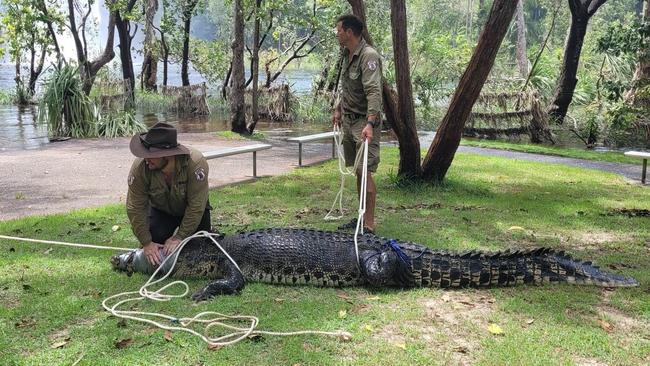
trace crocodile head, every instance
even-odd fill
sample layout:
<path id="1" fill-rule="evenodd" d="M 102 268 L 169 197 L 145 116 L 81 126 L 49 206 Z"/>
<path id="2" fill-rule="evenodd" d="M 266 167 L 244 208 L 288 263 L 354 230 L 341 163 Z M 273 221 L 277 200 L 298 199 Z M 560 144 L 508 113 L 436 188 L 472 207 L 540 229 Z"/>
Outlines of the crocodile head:
<path id="1" fill-rule="evenodd" d="M 133 272 L 133 268 L 132 263 L 137 251 L 133 250 L 113 256 L 111 259 L 112 268 L 117 271 L 126 272 L 129 277 Z"/>

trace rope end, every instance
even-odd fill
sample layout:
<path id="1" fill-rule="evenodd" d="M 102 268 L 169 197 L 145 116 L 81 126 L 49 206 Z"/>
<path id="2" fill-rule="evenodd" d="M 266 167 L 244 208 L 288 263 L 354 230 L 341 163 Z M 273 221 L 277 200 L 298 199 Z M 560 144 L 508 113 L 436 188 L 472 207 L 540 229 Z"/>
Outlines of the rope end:
<path id="1" fill-rule="evenodd" d="M 344 342 L 348 342 L 352 340 L 352 334 L 348 332 L 344 331 L 339 331 L 337 335 L 336 335 L 339 340 Z"/>

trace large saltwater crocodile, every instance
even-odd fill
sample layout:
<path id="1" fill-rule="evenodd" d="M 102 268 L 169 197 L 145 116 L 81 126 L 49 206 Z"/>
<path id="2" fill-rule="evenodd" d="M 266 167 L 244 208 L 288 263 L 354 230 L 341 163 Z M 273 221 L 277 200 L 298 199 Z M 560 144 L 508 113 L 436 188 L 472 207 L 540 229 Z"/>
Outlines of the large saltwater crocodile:
<path id="1" fill-rule="evenodd" d="M 171 275 L 176 278 L 207 278 L 214 281 L 193 295 L 193 300 L 204 300 L 217 295 L 236 293 L 244 287 L 246 281 L 256 281 L 277 284 L 305 284 L 336 287 L 362 285 L 409 288 L 413 287 L 478 288 L 562 282 L 610 287 L 626 287 L 639 285 L 634 279 L 602 271 L 591 263 L 574 259 L 564 253 L 545 248 L 488 253 L 475 251 L 463 253 L 434 250 L 414 243 L 383 238 L 373 235 L 363 235 L 358 238 L 359 262 L 356 253 L 353 234 L 305 229 L 267 229 L 241 233 L 223 238 L 218 242 L 238 265 L 241 273 L 208 238 L 196 238 L 189 242 L 178 255 L 178 259 Z M 112 257 L 113 267 L 118 270 L 151 274 L 154 270 L 139 249 Z M 167 261 L 161 272 L 166 273 L 172 261 Z"/>

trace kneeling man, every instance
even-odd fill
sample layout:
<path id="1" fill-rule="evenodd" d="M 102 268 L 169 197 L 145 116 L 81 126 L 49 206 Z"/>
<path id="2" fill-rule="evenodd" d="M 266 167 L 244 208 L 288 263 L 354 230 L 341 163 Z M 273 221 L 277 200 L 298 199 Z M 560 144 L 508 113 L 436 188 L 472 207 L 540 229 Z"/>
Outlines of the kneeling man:
<path id="1" fill-rule="evenodd" d="M 208 200 L 208 165 L 206 160 L 198 150 L 177 143 L 177 130 L 169 124 L 157 123 L 146 132 L 134 136 L 130 143 L 130 151 L 137 157 L 132 166 L 128 177 L 127 212 L 133 231 L 142 246 L 145 255 L 152 265 L 157 266 L 162 262 L 162 257 L 170 254 L 183 239 L 201 230 L 209 231 L 211 227 L 210 220 L 210 206 Z"/>

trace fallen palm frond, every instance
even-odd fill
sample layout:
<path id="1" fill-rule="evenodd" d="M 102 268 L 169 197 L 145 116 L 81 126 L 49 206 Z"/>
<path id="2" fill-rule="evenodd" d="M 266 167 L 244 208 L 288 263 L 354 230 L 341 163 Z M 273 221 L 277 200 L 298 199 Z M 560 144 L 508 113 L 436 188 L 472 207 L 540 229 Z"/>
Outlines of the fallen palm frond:
<path id="1" fill-rule="evenodd" d="M 530 135 L 531 141 L 537 143 L 546 140 L 554 144 L 554 140 L 549 128 L 546 112 L 543 108 L 538 94 L 534 89 L 530 88 L 522 91 L 512 92 L 494 92 L 486 91 L 481 94 L 471 114 L 464 132 L 464 136 L 495 138 L 500 135 L 509 137 L 526 134 Z"/>
<path id="2" fill-rule="evenodd" d="M 284 84 L 276 87 L 266 88 L 264 87 L 259 89 L 259 104 L 258 113 L 261 118 L 268 119 L 274 121 L 292 121 L 293 119 L 292 109 L 296 98 L 291 92 L 289 85 Z M 247 114 L 251 114 L 252 102 L 252 90 L 246 90 L 246 106 Z"/>
<path id="3" fill-rule="evenodd" d="M 171 111 L 181 114 L 204 115 L 208 115 L 210 112 L 206 99 L 207 95 L 207 90 L 205 82 L 201 84 L 177 87 L 173 86 L 163 86 L 161 91 L 163 96 L 175 98 L 171 107 Z"/>
<path id="4" fill-rule="evenodd" d="M 96 125 L 96 135 L 100 137 L 113 138 L 123 136 L 130 136 L 140 132 L 144 132 L 147 128 L 145 124 L 137 119 L 132 112 L 123 111 L 115 113 L 108 114 L 99 118 Z"/>
<path id="5" fill-rule="evenodd" d="M 97 82 L 94 89 L 95 101 L 102 111 L 120 111 L 124 109 L 127 98 L 130 93 L 131 84 L 130 84 L 129 80 L 120 80 L 118 81 L 107 81 Z"/>

